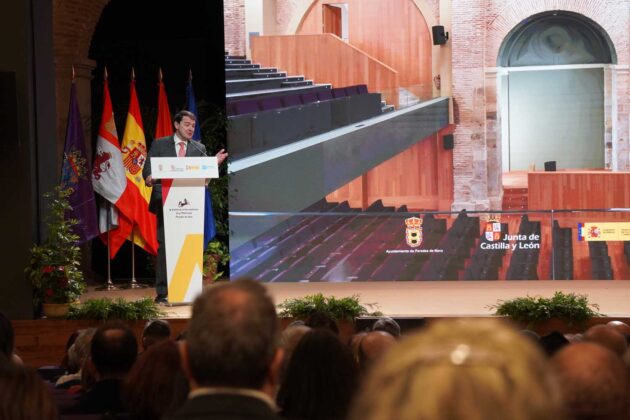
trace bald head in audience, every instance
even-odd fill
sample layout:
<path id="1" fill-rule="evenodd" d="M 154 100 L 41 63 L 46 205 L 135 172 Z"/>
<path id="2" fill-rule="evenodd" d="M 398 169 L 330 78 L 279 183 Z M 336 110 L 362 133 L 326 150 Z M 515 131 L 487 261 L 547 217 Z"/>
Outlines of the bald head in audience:
<path id="1" fill-rule="evenodd" d="M 608 325 L 595 325 L 586 331 L 583 336 L 583 341 L 596 343 L 602 345 L 621 357 L 625 354 L 627 347 L 626 338 L 613 327 Z"/>
<path id="2" fill-rule="evenodd" d="M 612 320 L 614 321 L 609 321 L 606 325 L 610 326 L 625 337 L 627 341 L 630 341 L 630 325 L 624 322 L 617 320 Z"/>
<path id="3" fill-rule="evenodd" d="M 598 344 L 584 342 L 569 345 L 562 349 L 552 358 L 551 362 L 560 384 L 567 413 L 574 419 L 590 419 L 609 420 L 626 418 L 626 397 L 628 389 L 628 380 L 625 366 L 619 357 L 610 350 Z"/>
<path id="4" fill-rule="evenodd" d="M 359 363 L 362 370 L 366 369 L 385 354 L 396 342 L 395 337 L 388 333 L 383 331 L 372 331 L 365 336 L 359 343 Z"/>

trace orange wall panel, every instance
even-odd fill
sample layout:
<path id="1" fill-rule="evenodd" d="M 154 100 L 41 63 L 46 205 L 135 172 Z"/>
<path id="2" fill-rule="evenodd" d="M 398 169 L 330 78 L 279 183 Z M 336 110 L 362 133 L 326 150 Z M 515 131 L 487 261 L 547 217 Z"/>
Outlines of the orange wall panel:
<path id="1" fill-rule="evenodd" d="M 375 201 L 381 199 L 384 205 L 398 207 L 405 205 L 411 210 L 436 210 L 449 211 L 451 206 L 453 197 L 452 152 L 442 149 L 442 135 L 447 132 L 450 128 L 438 134 L 427 137 L 403 152 L 384 162 L 367 172 L 366 176 L 357 178 L 326 197 L 329 202 L 341 202 L 347 200 L 352 207 L 360 208 L 371 204 Z"/>
<path id="2" fill-rule="evenodd" d="M 340 87 L 358 84 L 366 84 L 370 92 L 377 92 L 382 94 L 384 100 L 391 104 L 398 104 L 398 74 L 392 69 L 384 65 L 368 55 L 331 34 L 318 34 L 320 35 L 271 36 L 253 37 L 251 47 L 253 61 L 267 67 L 275 67 L 292 75 L 303 75 L 308 79 L 321 84 L 328 83 L 336 87 Z"/>
<path id="3" fill-rule="evenodd" d="M 630 207 L 630 173 L 625 172 L 592 171 L 586 172 L 560 171 L 558 172 L 529 172 L 528 177 L 528 198 L 529 208 L 533 210 L 550 209 L 589 209 Z"/>
<path id="4" fill-rule="evenodd" d="M 399 81 L 402 87 L 409 87 L 417 96 L 426 97 L 431 94 L 432 67 L 432 45 L 430 29 L 420 11 L 412 0 L 347 0 L 348 10 L 348 29 L 349 43 L 396 70 L 399 74 Z M 315 34 L 322 33 L 323 24 L 322 17 L 324 4 L 337 2 L 330 0 L 318 0 L 307 12 L 297 32 L 299 34 Z"/>

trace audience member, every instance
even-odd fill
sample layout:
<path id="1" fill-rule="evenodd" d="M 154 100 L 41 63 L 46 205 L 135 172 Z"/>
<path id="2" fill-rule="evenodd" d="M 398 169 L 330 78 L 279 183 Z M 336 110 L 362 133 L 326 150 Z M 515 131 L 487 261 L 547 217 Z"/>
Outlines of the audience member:
<path id="1" fill-rule="evenodd" d="M 564 335 L 557 331 L 553 331 L 540 337 L 539 342 L 545 353 L 550 357 L 554 355 L 558 351 L 562 348 L 570 343 L 568 339 Z"/>
<path id="2" fill-rule="evenodd" d="M 451 320 L 435 322 L 421 332 L 402 339 L 400 343 L 393 347 L 371 371 L 359 396 L 356 400 L 349 416 L 351 420 L 370 420 L 393 419 L 401 420 L 422 419 L 432 420 L 449 419 L 488 420 L 556 420 L 562 418 L 560 395 L 554 379 L 549 373 L 546 358 L 536 345 L 502 322 L 490 319 L 476 320 Z"/>
<path id="3" fill-rule="evenodd" d="M 356 390 L 358 382 L 358 369 L 355 361 L 350 351 L 339 339 L 336 335 L 325 329 L 321 329 L 307 332 L 298 343 L 289 362 L 285 376 L 279 390 L 277 400 L 283 416 L 287 418 L 309 420 L 336 420 L 345 418 L 349 404 Z"/>
<path id="4" fill-rule="evenodd" d="M 243 279 L 214 285 L 206 289 L 194 302 L 186 340 L 182 342 L 182 364 L 191 388 L 188 401 L 170 418 L 177 419 L 278 419 L 273 399 L 282 362 L 283 351 L 278 347 L 279 327 L 275 307 L 264 286 L 252 280 Z"/>
<path id="5" fill-rule="evenodd" d="M 366 372 L 370 367 L 374 363 L 379 359 L 396 343 L 396 339 L 389 333 L 382 331 L 372 331 L 363 338 L 359 344 L 358 355 L 359 365 L 362 372 Z"/>
<path id="6" fill-rule="evenodd" d="M 608 325 L 599 324 L 588 329 L 583 335 L 583 340 L 586 342 L 591 342 L 599 344 L 607 348 L 612 351 L 620 357 L 623 357 L 627 348 L 627 343 L 625 337 L 612 326 Z"/>
<path id="7" fill-rule="evenodd" d="M 305 321 L 305 325 L 313 329 L 327 329 L 332 332 L 336 335 L 339 335 L 339 328 L 337 323 L 331 316 L 324 312 L 320 311 L 312 311 L 309 315 Z"/>
<path id="8" fill-rule="evenodd" d="M 540 340 L 540 335 L 537 333 L 531 330 L 527 329 L 523 329 L 518 332 L 522 335 L 538 345 Z"/>
<path id="9" fill-rule="evenodd" d="M 90 362 L 94 367 L 96 383 L 79 398 L 77 405 L 68 409 L 68 412 L 85 414 L 100 413 L 124 413 L 125 409 L 121 394 L 123 382 L 136 359 L 138 347 L 136 339 L 133 333 L 126 325 L 118 323 L 109 323 L 98 328 L 92 338 L 90 356 Z"/>
<path id="10" fill-rule="evenodd" d="M 67 373 L 75 373 L 79 369 L 73 370 L 69 365 L 69 353 L 68 355 L 69 350 L 76 340 L 79 335 L 81 330 L 76 330 L 68 337 L 65 348 L 65 352 L 59 367 L 63 369 Z"/>
<path id="11" fill-rule="evenodd" d="M 284 350 L 284 354 L 283 363 L 281 371 L 281 378 L 283 377 L 294 350 L 298 343 L 307 332 L 311 331 L 311 329 L 303 324 L 296 324 L 293 326 L 289 325 L 281 334 L 279 343 L 281 348 Z"/>
<path id="12" fill-rule="evenodd" d="M 363 339 L 368 333 L 363 331 L 364 332 L 359 332 L 351 336 L 348 341 L 348 346 L 350 349 L 357 364 L 359 363 L 359 350 L 360 344 Z"/>
<path id="13" fill-rule="evenodd" d="M 91 341 L 96 331 L 95 327 L 77 331 L 78 335 L 68 350 L 66 358 L 67 374 L 60 377 L 56 382 L 56 387 L 58 388 L 67 389 L 73 386 L 81 384 L 82 373 L 82 369 L 90 353 Z"/>
<path id="14" fill-rule="evenodd" d="M 145 351 L 152 345 L 169 339 L 171 334 L 171 330 L 170 325 L 166 320 L 159 319 L 155 319 L 147 322 L 143 331 L 142 338 L 142 342 L 143 350 Z"/>
<path id="15" fill-rule="evenodd" d="M 616 320 L 612 320 L 605 324 L 613 328 L 625 337 L 627 342 L 630 343 L 630 325 L 622 321 Z"/>
<path id="16" fill-rule="evenodd" d="M 382 317 L 376 321 L 373 325 L 372 330 L 375 331 L 382 331 L 386 332 L 390 334 L 397 339 L 401 337 L 401 328 L 399 324 L 392 318 L 388 317 Z"/>
<path id="17" fill-rule="evenodd" d="M 14 330 L 11 321 L 0 311 L 0 353 L 4 355 L 7 361 L 11 361 L 14 353 Z"/>
<path id="18" fill-rule="evenodd" d="M 614 420 L 626 418 L 626 403 L 628 388 L 628 380 L 625 366 L 619 357 L 609 349 L 594 343 L 583 342 L 569 345 L 558 352 L 552 359 L 552 364 L 557 375 L 564 398 L 566 411 L 572 419 L 584 419 Z"/>
<path id="19" fill-rule="evenodd" d="M 44 382 L 34 370 L 14 364 L 0 364 L 0 420 L 37 420 L 41 419 L 54 420 L 58 418 L 58 411 L 50 392 Z"/>
<path id="20" fill-rule="evenodd" d="M 124 399 L 127 405 L 130 418 L 144 420 L 159 419 L 166 415 L 171 414 L 179 408 L 185 401 L 189 390 L 188 384 L 182 371 L 178 345 L 173 341 L 167 340 L 153 345 L 139 357 L 136 363 L 130 372 L 125 383 Z"/>

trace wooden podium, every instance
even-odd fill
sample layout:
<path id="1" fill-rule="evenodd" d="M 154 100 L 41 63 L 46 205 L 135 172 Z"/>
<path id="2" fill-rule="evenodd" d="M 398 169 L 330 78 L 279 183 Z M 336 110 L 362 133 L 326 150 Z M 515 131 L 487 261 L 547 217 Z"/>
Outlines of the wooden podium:
<path id="1" fill-rule="evenodd" d="M 205 193 L 206 180 L 219 177 L 216 157 L 180 157 L 158 158 L 151 158 L 151 172 L 153 179 L 162 179 L 162 195 L 164 222 L 167 279 L 169 300 L 171 303 L 192 302 L 202 289 L 204 237 Z"/>

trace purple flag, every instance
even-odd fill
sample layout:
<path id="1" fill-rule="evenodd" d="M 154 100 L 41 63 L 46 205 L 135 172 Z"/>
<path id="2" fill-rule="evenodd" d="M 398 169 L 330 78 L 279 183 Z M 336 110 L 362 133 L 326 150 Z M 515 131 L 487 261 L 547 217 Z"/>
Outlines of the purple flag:
<path id="1" fill-rule="evenodd" d="M 77 101 L 76 86 L 73 80 L 71 90 L 70 101 L 61 177 L 61 185 L 64 189 L 69 187 L 73 191 L 69 197 L 69 201 L 73 211 L 69 211 L 66 217 L 76 219 L 80 222 L 72 229 L 79 237 L 79 243 L 83 243 L 97 236 L 98 234 L 97 214 L 94 193 L 91 181 L 91 169 L 87 155 L 82 124 Z"/>

